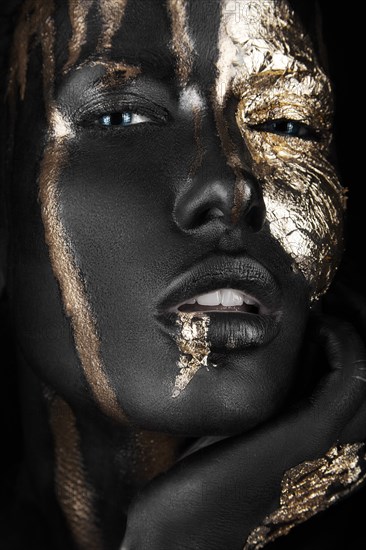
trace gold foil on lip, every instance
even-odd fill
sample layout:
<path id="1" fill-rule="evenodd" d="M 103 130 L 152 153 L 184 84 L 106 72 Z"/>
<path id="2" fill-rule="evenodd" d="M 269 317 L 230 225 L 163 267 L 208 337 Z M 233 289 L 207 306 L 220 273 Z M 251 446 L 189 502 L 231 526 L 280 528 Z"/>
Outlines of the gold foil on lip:
<path id="1" fill-rule="evenodd" d="M 338 266 L 343 248 L 343 213 L 345 204 L 344 193 L 334 168 L 328 160 L 331 132 L 333 106 L 330 82 L 316 59 L 312 45 L 288 3 L 284 1 L 262 2 L 255 0 L 239 0 L 235 2 L 223 2 L 219 41 L 218 76 L 215 91 L 220 119 L 227 97 L 232 93 L 239 101 L 236 121 L 252 160 L 252 170 L 262 188 L 267 212 L 267 221 L 270 232 L 292 259 L 309 284 L 312 299 L 316 299 L 327 290 Z M 255 125 L 278 119 L 295 120 L 313 127 L 322 136 L 319 143 L 254 130 Z"/>
<path id="2" fill-rule="evenodd" d="M 187 386 L 199 369 L 203 367 L 208 367 L 208 357 L 210 353 L 210 344 L 207 339 L 208 331 L 210 320 L 209 316 L 205 314 L 197 314 L 197 312 L 192 312 L 186 313 L 178 312 L 177 323 L 180 328 L 180 333 L 177 339 L 177 344 L 180 351 L 180 357 L 177 365 L 180 371 L 176 377 L 172 397 L 178 397 Z"/>
<path id="3" fill-rule="evenodd" d="M 262 548 L 279 537 L 286 535 L 297 525 L 306 521 L 318 513 L 325 510 L 346 496 L 366 481 L 366 457 L 365 452 L 366 446 L 363 442 L 354 444 L 338 445 L 331 448 L 324 457 L 311 461 L 307 461 L 290 469 L 285 474 L 281 484 L 280 507 L 264 519 L 262 525 L 252 531 L 247 540 L 243 550 L 256 550 Z"/>

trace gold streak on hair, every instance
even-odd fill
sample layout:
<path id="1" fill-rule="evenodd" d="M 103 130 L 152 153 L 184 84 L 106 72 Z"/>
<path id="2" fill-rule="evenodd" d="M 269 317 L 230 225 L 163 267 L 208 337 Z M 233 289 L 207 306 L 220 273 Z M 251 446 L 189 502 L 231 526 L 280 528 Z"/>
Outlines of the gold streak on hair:
<path id="1" fill-rule="evenodd" d="M 102 32 L 97 46 L 98 51 L 108 50 L 111 49 L 114 36 L 119 29 L 124 15 L 127 2 L 127 0 L 99 0 L 99 4 L 102 20 Z"/>
<path id="2" fill-rule="evenodd" d="M 69 15 L 72 31 L 72 35 L 69 44 L 69 56 L 62 72 L 67 72 L 70 68 L 76 64 L 79 58 L 83 44 L 86 42 L 87 34 L 87 19 L 89 11 L 92 5 L 92 0 L 69 0 Z"/>
<path id="3" fill-rule="evenodd" d="M 100 531 L 95 519 L 93 505 L 94 495 L 87 479 L 80 447 L 80 439 L 76 424 L 76 419 L 69 405 L 59 397 L 53 397 L 50 403 L 50 423 L 54 441 L 56 495 L 76 544 L 80 550 L 101 550 L 103 546 Z"/>
<path id="4" fill-rule="evenodd" d="M 181 354 L 177 365 L 180 371 L 176 378 L 172 397 L 178 397 L 201 367 L 208 367 L 208 357 L 210 353 L 210 345 L 207 338 L 210 319 L 208 315 L 203 314 L 199 315 L 193 312 L 185 313 L 179 312 L 177 318 L 177 323 L 180 328 L 180 334 L 176 341 Z"/>
<path id="5" fill-rule="evenodd" d="M 194 45 L 188 29 L 188 24 L 187 5 L 185 0 L 168 0 L 168 10 L 171 18 L 172 34 L 172 49 L 177 61 L 177 72 L 179 81 L 182 86 L 187 85 L 192 71 L 194 49 Z"/>
<path id="6" fill-rule="evenodd" d="M 51 47 L 53 52 L 53 44 L 55 32 L 54 27 L 53 15 L 54 5 L 52 0 L 45 2 L 37 2 L 37 0 L 26 0 L 22 7 L 18 23 L 16 27 L 14 35 L 8 86 L 8 94 L 14 97 L 18 87 L 20 98 L 24 100 L 26 91 L 30 41 L 35 34 L 38 40 L 41 40 L 42 46 L 43 56 L 43 74 L 44 82 L 52 83 L 53 88 L 54 57 L 47 49 Z M 47 94 L 51 93 L 49 88 L 47 88 Z"/>
<path id="7" fill-rule="evenodd" d="M 55 76 L 53 1 L 41 2 L 34 0 L 28 0 L 22 10 L 19 27 L 16 31 L 13 54 L 14 66 L 11 75 L 12 92 L 19 86 L 21 99 L 25 96 L 27 66 L 30 44 L 33 37 L 42 42 L 44 96 L 49 127 L 48 138 L 40 168 L 39 183 L 39 192 L 46 242 L 48 246 L 52 268 L 60 287 L 65 313 L 70 318 L 77 352 L 86 378 L 98 404 L 105 414 L 119 421 L 126 419 L 118 403 L 116 395 L 105 372 L 100 352 L 100 342 L 94 317 L 86 295 L 85 282 L 75 262 L 68 237 L 59 214 L 59 195 L 57 184 L 61 169 L 67 161 L 67 143 L 73 136 L 71 124 L 56 108 L 53 101 L 53 92 Z M 23 39 L 22 44 L 17 41 L 20 35 Z"/>
<path id="8" fill-rule="evenodd" d="M 285 473 L 281 486 L 280 508 L 265 518 L 261 526 L 253 530 L 247 540 L 243 550 L 256 550 L 262 548 L 279 537 L 287 534 L 297 525 L 306 521 L 318 513 L 325 510 L 361 485 L 366 479 L 366 445 L 357 443 L 336 446 L 330 449 L 325 456 L 317 460 L 304 462 Z"/>

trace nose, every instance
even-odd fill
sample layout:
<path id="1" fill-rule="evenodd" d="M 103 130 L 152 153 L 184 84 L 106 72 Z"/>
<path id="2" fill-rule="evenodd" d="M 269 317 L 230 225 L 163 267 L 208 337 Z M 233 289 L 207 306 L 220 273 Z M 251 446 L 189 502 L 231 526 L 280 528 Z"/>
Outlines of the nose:
<path id="1" fill-rule="evenodd" d="M 220 170 L 222 176 L 218 177 L 213 173 L 203 176 L 202 172 L 196 176 L 178 198 L 175 205 L 174 216 L 175 222 L 179 229 L 185 232 L 198 232 L 213 220 L 218 221 L 223 231 L 236 225 L 254 232 L 260 231 L 264 224 L 266 212 L 260 183 L 249 172 L 243 171 L 235 175 L 226 168 L 224 172 Z"/>

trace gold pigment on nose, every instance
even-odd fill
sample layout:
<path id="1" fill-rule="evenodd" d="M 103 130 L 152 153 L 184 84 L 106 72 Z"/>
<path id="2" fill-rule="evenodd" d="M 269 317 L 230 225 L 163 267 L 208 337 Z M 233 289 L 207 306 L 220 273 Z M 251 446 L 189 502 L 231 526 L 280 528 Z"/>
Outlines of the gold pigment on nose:
<path id="1" fill-rule="evenodd" d="M 176 377 L 172 397 L 177 397 L 186 387 L 200 368 L 209 366 L 208 359 L 210 352 L 210 344 L 207 339 L 208 331 L 210 320 L 209 316 L 204 314 L 198 314 L 195 312 L 184 313 L 178 312 L 177 323 L 180 328 L 180 333 L 177 339 L 177 344 L 180 351 L 180 357 L 177 363 L 180 372 Z"/>

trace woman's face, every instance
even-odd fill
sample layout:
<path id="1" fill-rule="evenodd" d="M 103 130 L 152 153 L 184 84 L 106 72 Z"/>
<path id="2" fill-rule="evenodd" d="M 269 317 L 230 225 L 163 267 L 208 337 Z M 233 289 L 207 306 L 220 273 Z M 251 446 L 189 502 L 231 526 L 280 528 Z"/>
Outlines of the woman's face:
<path id="1" fill-rule="evenodd" d="M 337 266 L 341 245 L 342 191 L 328 159 L 331 108 L 330 87 L 312 49 L 286 2 L 150 0 L 71 2 L 43 2 L 20 25 L 18 33 L 33 45 L 32 32 L 41 36 L 40 45 L 34 47 L 25 72 L 27 52 L 19 45 L 13 61 L 13 89 L 20 95 L 15 128 L 13 179 L 11 185 L 13 231 L 10 281 L 18 338 L 23 356 L 42 380 L 80 409 L 95 402 L 108 416 L 131 421 L 145 428 L 185 434 L 228 434 L 247 429 L 266 419 L 284 399 L 296 375 L 296 362 L 311 300 L 325 292 Z"/>

